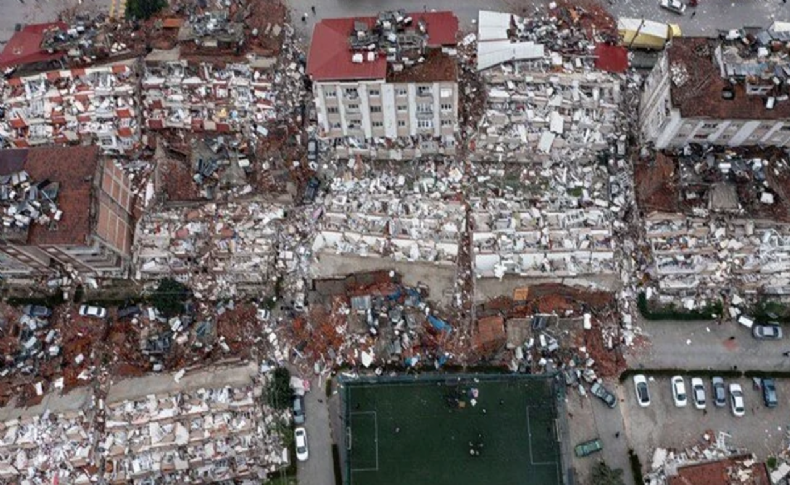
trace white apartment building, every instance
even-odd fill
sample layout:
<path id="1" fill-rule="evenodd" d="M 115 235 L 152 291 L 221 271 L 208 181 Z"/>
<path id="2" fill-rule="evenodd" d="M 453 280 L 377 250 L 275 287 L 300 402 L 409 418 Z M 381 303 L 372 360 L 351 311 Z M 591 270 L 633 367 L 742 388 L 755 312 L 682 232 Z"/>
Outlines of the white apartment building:
<path id="1" fill-rule="evenodd" d="M 743 42 L 741 38 L 721 41 L 704 38 L 676 38 L 664 53 L 646 80 L 640 106 L 640 126 L 643 139 L 654 142 L 657 148 L 678 147 L 691 143 L 703 143 L 727 146 L 755 145 L 778 146 L 790 146 L 790 64 L 787 60 L 789 34 L 785 32 L 763 30 L 750 35 L 756 40 L 750 43 Z"/>
<path id="2" fill-rule="evenodd" d="M 333 141 L 336 146 L 365 149 L 372 146 L 395 145 L 404 148 L 414 148 L 426 153 L 453 153 L 455 135 L 458 125 L 458 92 L 456 60 L 454 56 L 458 21 L 451 12 L 436 12 L 413 14 L 386 12 L 376 17 L 362 18 L 326 19 L 316 25 L 306 69 L 312 81 L 320 136 Z"/>

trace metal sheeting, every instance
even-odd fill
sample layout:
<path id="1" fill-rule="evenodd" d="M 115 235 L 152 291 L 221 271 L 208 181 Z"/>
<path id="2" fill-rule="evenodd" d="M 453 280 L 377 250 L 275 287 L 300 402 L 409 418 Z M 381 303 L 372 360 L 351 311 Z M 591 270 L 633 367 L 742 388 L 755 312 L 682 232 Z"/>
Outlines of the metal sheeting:
<path id="1" fill-rule="evenodd" d="M 497 40 L 497 41 L 478 42 L 478 58 L 477 67 L 478 71 L 484 70 L 504 62 L 519 60 L 539 59 L 544 57 L 544 45 L 531 42 L 527 42 L 513 43 L 508 40 Z"/>
<path id="2" fill-rule="evenodd" d="M 478 18 L 478 41 L 504 40 L 508 38 L 507 30 L 510 28 L 511 20 L 511 14 L 491 11 L 480 11 Z"/>

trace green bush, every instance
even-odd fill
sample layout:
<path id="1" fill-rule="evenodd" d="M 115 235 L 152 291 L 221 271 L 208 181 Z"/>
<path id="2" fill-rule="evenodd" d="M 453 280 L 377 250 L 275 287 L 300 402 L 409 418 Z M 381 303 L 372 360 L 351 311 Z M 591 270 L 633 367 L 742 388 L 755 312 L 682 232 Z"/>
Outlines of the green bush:
<path id="1" fill-rule="evenodd" d="M 777 465 L 777 458 L 774 456 L 769 456 L 766 461 L 766 465 L 769 470 L 773 470 L 776 469 Z"/>
<path id="2" fill-rule="evenodd" d="M 677 308 L 673 305 L 659 308 L 651 308 L 647 299 L 645 293 L 639 293 L 637 301 L 639 310 L 642 316 L 648 320 L 676 320 L 683 321 L 706 320 L 713 320 L 723 314 L 723 306 L 721 300 L 715 303 L 703 308 L 692 310 Z"/>
<path id="3" fill-rule="evenodd" d="M 290 373 L 287 368 L 282 367 L 278 367 L 274 372 L 273 378 L 268 387 L 268 391 L 267 393 L 270 404 L 276 409 L 282 410 L 287 409 L 291 406 L 292 392 L 290 385 Z"/>
<path id="4" fill-rule="evenodd" d="M 623 469 L 612 469 L 603 461 L 598 462 L 593 470 L 592 477 L 592 485 L 624 485 L 623 476 Z"/>
<path id="5" fill-rule="evenodd" d="M 135 19 L 146 20 L 167 6 L 167 0 L 128 0 L 126 6 L 126 15 Z"/>
<path id="6" fill-rule="evenodd" d="M 190 290 L 183 284 L 171 278 L 161 280 L 156 290 L 150 295 L 148 299 L 152 305 L 158 309 L 164 316 L 169 318 L 180 314 L 183 310 L 183 304 L 191 295 Z"/>
<path id="7" fill-rule="evenodd" d="M 644 478 L 642 472 L 642 467 L 641 462 L 638 456 L 633 449 L 629 449 L 629 459 L 635 484 L 640 485 L 644 485 Z"/>

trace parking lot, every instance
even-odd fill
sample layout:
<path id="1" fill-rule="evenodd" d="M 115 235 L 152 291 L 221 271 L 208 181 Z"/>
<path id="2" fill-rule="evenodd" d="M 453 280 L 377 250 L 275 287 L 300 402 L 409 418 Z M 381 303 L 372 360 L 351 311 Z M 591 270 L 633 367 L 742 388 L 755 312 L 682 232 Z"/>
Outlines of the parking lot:
<path id="1" fill-rule="evenodd" d="M 732 382 L 738 382 L 743 388 L 745 407 L 745 417 L 735 417 L 731 411 L 728 392 L 726 407 L 715 407 L 712 402 L 711 378 L 703 377 L 706 393 L 707 405 L 704 411 L 695 408 L 691 398 L 690 380 L 692 376 L 684 376 L 689 401 L 685 408 L 677 408 L 673 402 L 670 378 L 666 377 L 651 378 L 648 374 L 648 380 L 651 402 L 649 407 L 640 407 L 636 401 L 633 379 L 629 378 L 617 389 L 630 447 L 636 451 L 644 467 L 648 467 L 652 459 L 653 450 L 657 447 L 671 448 L 679 450 L 695 445 L 707 431 L 722 431 L 731 435 L 729 445 L 740 448 L 746 448 L 763 460 L 780 450 L 790 419 L 787 412 L 790 408 L 786 398 L 790 395 L 790 380 L 776 380 L 778 406 L 770 409 L 763 404 L 762 391 L 754 389 L 752 380 L 745 378 L 732 380 L 725 379 L 726 387 Z"/>

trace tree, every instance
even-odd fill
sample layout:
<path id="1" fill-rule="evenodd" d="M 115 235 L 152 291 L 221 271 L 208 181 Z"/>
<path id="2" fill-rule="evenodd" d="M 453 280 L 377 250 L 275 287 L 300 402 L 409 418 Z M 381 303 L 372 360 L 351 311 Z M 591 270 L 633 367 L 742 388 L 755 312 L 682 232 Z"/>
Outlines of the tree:
<path id="1" fill-rule="evenodd" d="M 601 461 L 593 468 L 592 481 L 593 485 L 624 485 L 623 474 L 623 469 L 611 469 L 605 462 Z"/>
<path id="2" fill-rule="evenodd" d="M 269 403 L 276 409 L 283 410 L 288 408 L 291 406 L 292 392 L 290 385 L 290 373 L 288 369 L 283 367 L 277 367 L 274 372 L 273 377 L 268 387 L 268 395 Z"/>
<path id="3" fill-rule="evenodd" d="M 128 0 L 126 7 L 126 12 L 127 16 L 137 19 L 146 20 L 167 6 L 167 0 Z"/>
<path id="4" fill-rule="evenodd" d="M 172 317 L 180 314 L 183 310 L 183 304 L 190 296 L 190 290 L 183 284 L 171 278 L 167 278 L 160 281 L 159 285 L 150 298 L 150 302 L 166 317 Z"/>

